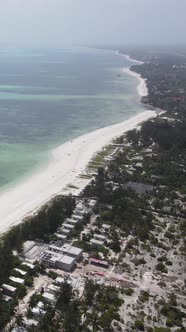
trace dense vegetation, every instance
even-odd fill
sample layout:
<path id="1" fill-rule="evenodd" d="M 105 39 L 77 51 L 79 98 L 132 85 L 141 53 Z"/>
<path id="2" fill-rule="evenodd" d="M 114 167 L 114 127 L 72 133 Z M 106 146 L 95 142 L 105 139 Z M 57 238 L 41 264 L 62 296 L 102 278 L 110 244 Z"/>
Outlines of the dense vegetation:
<path id="1" fill-rule="evenodd" d="M 30 332 L 43 332 L 41 331 L 50 332 L 62 331 L 69 332 L 84 332 L 97 331 L 101 328 L 105 332 L 109 332 L 113 331 L 112 324 L 113 319 L 119 324 L 120 318 L 118 310 L 123 301 L 119 297 L 119 290 L 113 287 L 105 287 L 94 283 L 90 280 L 87 280 L 83 296 L 79 299 L 76 292 L 73 290 L 71 285 L 66 281 L 61 287 L 59 296 L 56 307 L 55 309 L 50 307 L 47 308 L 47 313 L 44 317 L 40 319 L 39 325 L 35 328 L 33 327 L 27 330 Z"/>
<path id="2" fill-rule="evenodd" d="M 0 285 L 8 281 L 10 274 L 14 267 L 17 267 L 21 264 L 17 256 L 13 255 L 13 250 L 21 251 L 22 247 L 22 243 L 26 240 L 34 240 L 38 239 L 48 241 L 51 234 L 53 234 L 66 217 L 70 216 L 74 208 L 75 203 L 73 198 L 69 196 L 69 197 L 58 196 L 48 204 L 41 208 L 37 214 L 33 216 L 28 218 L 20 225 L 14 227 L 7 233 L 1 238 L 0 251 Z M 2 298 L 0 296 L 0 330 L 7 323 L 14 311 L 14 308 L 17 303 L 17 298 L 22 297 L 21 294 L 25 295 L 25 287 L 23 291 L 20 285 L 15 301 L 5 304 L 7 303 L 2 302 Z M 28 280 L 24 283 L 30 286 L 30 281 Z"/>

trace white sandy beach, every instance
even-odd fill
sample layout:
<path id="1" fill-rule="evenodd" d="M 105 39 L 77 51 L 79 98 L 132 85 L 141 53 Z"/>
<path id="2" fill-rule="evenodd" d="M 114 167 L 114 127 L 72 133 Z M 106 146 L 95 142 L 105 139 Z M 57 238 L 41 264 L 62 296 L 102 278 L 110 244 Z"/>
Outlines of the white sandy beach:
<path id="1" fill-rule="evenodd" d="M 144 121 L 157 115 L 155 111 L 145 111 L 123 122 L 96 130 L 87 134 L 81 136 L 73 140 L 69 141 L 52 151 L 52 157 L 50 162 L 44 169 L 33 175 L 23 183 L 18 185 L 15 187 L 0 194 L 0 233 L 7 231 L 12 226 L 21 222 L 24 217 L 31 214 L 58 193 L 63 193 L 64 188 L 69 184 L 73 184 L 78 181 L 79 192 L 84 188 L 87 182 L 80 179 L 79 176 L 86 167 L 88 163 L 95 153 L 111 142 L 116 137 L 120 136 L 125 132 L 134 128 Z M 139 95 L 143 96 L 148 93 L 145 81 L 139 75 L 132 72 L 128 69 L 124 69 L 125 72 L 135 77 L 139 80 L 138 91 Z"/>
<path id="2" fill-rule="evenodd" d="M 146 83 L 146 80 L 142 78 L 140 74 L 137 73 L 132 71 L 128 68 L 124 68 L 123 71 L 124 72 L 138 79 L 139 80 L 139 84 L 137 86 L 137 91 L 139 95 L 139 96 L 144 97 L 142 96 L 146 96 L 148 95 L 148 91 Z"/>
<path id="3" fill-rule="evenodd" d="M 129 69 L 131 68 L 124 68 L 123 71 L 124 72 L 138 79 L 139 80 L 139 84 L 137 86 L 137 91 L 140 97 L 146 96 L 148 95 L 148 91 L 146 83 L 146 80 L 141 77 L 141 75 L 131 70 Z M 117 51 L 116 54 L 120 56 L 124 56 L 125 58 L 131 62 L 133 62 L 140 65 L 141 64 L 143 64 L 143 62 L 138 60 L 136 60 L 130 57 L 129 55 L 120 53 L 121 52 Z"/>
<path id="4" fill-rule="evenodd" d="M 126 59 L 136 63 L 137 64 L 143 64 L 144 62 L 131 58 L 130 56 L 126 54 L 121 54 L 119 51 L 119 55 L 121 55 L 125 56 Z"/>

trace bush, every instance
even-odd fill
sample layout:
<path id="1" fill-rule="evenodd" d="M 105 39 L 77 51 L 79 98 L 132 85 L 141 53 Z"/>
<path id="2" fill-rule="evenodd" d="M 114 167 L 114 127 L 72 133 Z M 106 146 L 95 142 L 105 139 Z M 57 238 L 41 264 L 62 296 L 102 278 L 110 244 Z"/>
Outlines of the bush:
<path id="1" fill-rule="evenodd" d="M 142 265 L 146 264 L 146 260 L 145 262 L 144 258 L 140 258 L 142 259 L 135 259 L 134 262 L 135 266 Z"/>
<path id="2" fill-rule="evenodd" d="M 56 279 L 58 276 L 58 274 L 57 273 L 53 271 L 49 271 L 48 276 L 48 277 L 52 279 Z"/>
<path id="3" fill-rule="evenodd" d="M 147 332 L 153 332 L 153 328 L 152 327 L 148 327 L 146 328 Z"/>
<path id="4" fill-rule="evenodd" d="M 160 263 L 158 263 L 155 267 L 157 271 L 160 271 L 164 273 L 167 273 L 167 270 L 165 266 L 161 261 Z"/>
<path id="5" fill-rule="evenodd" d="M 172 320 L 173 319 L 169 318 L 166 320 L 166 324 L 168 327 L 172 327 L 174 325 Z"/>
<path id="6" fill-rule="evenodd" d="M 154 330 L 154 332 L 170 332 L 172 331 L 168 328 L 160 327 L 155 327 Z"/>
<path id="7" fill-rule="evenodd" d="M 160 258 L 159 256 L 157 260 L 160 262 L 166 262 L 167 261 L 167 257 L 165 256 L 161 256 Z"/>
<path id="8" fill-rule="evenodd" d="M 128 289 L 124 289 L 123 292 L 125 294 L 128 296 L 131 296 L 133 294 L 134 290 L 131 288 L 126 288 Z"/>
<path id="9" fill-rule="evenodd" d="M 172 266 L 174 264 L 172 262 L 168 260 L 168 261 L 164 263 L 168 266 Z"/>
<path id="10" fill-rule="evenodd" d="M 141 302 L 145 302 L 149 300 L 149 293 L 145 291 L 141 291 L 140 296 L 140 298 L 139 298 Z"/>
<path id="11" fill-rule="evenodd" d="M 135 322 L 135 327 L 140 331 L 144 331 L 145 330 L 144 327 L 144 322 L 141 320 L 137 319 Z"/>
<path id="12" fill-rule="evenodd" d="M 167 326 L 171 326 L 169 327 L 176 326 L 181 326 L 182 324 L 182 319 L 186 317 L 186 314 L 183 312 L 182 312 L 177 308 L 176 307 L 169 304 L 165 304 L 162 308 L 160 312 L 162 312 L 160 313 L 166 317 L 167 317 L 167 323 L 166 321 Z"/>
<path id="13" fill-rule="evenodd" d="M 25 285 L 28 287 L 32 287 L 33 285 L 33 277 L 29 275 L 27 275 L 25 279 Z"/>

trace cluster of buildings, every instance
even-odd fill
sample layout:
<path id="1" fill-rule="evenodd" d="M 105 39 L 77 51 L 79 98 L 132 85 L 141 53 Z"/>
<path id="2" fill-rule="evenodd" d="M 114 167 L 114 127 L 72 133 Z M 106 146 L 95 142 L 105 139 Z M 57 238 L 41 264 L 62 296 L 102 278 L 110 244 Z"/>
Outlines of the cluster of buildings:
<path id="1" fill-rule="evenodd" d="M 60 226 L 55 234 L 59 239 L 65 242 L 69 236 L 75 228 L 76 225 L 80 222 L 82 222 L 85 215 L 87 213 L 95 206 L 96 202 L 95 200 L 90 200 L 86 205 L 81 201 L 77 204 L 73 214 L 71 217 L 72 218 L 66 218 L 64 222 L 61 227 Z"/>
<path id="2" fill-rule="evenodd" d="M 98 234 L 94 233 L 94 235 L 92 239 L 91 238 L 90 242 L 92 245 L 102 246 L 104 245 L 106 240 L 107 240 L 107 236 L 106 235 L 110 228 L 110 225 L 106 224 L 102 224 L 102 228 L 100 230 L 101 234 Z"/>
<path id="3" fill-rule="evenodd" d="M 7 302 L 11 301 L 16 293 L 18 287 L 25 284 L 25 278 L 28 273 L 26 270 L 28 270 L 32 270 L 36 267 L 34 265 L 26 262 L 23 262 L 21 266 L 21 268 L 16 268 L 12 271 L 14 272 L 12 276 L 9 277 L 9 283 L 5 284 L 2 285 L 0 290 L 3 296 L 3 300 L 6 302 Z M 26 269 L 25 271 L 24 269 L 26 266 Z"/>
<path id="4" fill-rule="evenodd" d="M 63 244 L 63 243 L 64 242 L 58 241 L 53 244 L 49 245 L 47 250 L 45 250 L 41 258 L 41 262 L 46 266 L 49 268 L 61 269 L 67 272 L 71 272 L 75 266 L 76 262 L 79 262 L 83 257 L 83 251 L 81 248 L 75 247 L 67 243 Z"/>
<path id="5" fill-rule="evenodd" d="M 31 314 L 29 317 L 32 317 L 28 319 L 28 315 L 23 317 L 22 327 L 16 325 L 12 331 L 13 332 L 26 332 L 28 327 L 29 328 L 32 326 L 37 327 L 42 316 L 46 314 L 48 309 L 48 305 L 55 307 L 58 299 L 59 297 L 61 287 L 64 282 L 66 282 L 72 286 L 73 288 L 77 288 L 78 290 L 84 287 L 84 281 L 82 282 L 78 277 L 77 281 L 74 277 L 68 277 L 69 278 L 65 279 L 62 277 L 57 277 L 53 282 L 46 285 L 45 286 L 42 293 L 39 293 L 41 296 L 39 300 L 35 306 L 33 307 L 29 307 L 29 310 Z"/>
<path id="6" fill-rule="evenodd" d="M 67 272 L 71 272 L 75 267 L 77 262 L 80 262 L 83 257 L 83 250 L 70 244 L 66 242 L 68 240 L 68 236 L 72 233 L 75 228 L 77 224 L 82 222 L 85 215 L 92 210 L 96 203 L 96 200 L 91 200 L 85 204 L 81 201 L 77 204 L 75 209 L 71 217 L 65 219 L 64 223 L 60 226 L 55 234 L 58 239 L 57 241 L 53 241 L 48 244 L 41 243 L 37 243 L 33 241 L 27 241 L 24 245 L 24 256 L 32 262 L 38 261 L 44 264 L 46 267 L 51 268 L 63 270 Z"/>

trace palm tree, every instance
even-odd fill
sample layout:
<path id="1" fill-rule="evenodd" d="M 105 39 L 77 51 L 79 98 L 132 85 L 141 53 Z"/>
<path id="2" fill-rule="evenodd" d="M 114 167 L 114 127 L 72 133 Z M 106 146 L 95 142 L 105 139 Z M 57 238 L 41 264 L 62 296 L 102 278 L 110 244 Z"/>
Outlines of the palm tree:
<path id="1" fill-rule="evenodd" d="M 23 315 L 20 313 L 18 313 L 15 318 L 16 318 L 16 325 L 20 327 L 22 327 L 24 323 Z"/>
<path id="2" fill-rule="evenodd" d="M 98 332 L 100 329 L 101 328 L 100 323 L 100 319 L 96 311 L 94 310 L 92 314 L 91 313 L 89 317 L 90 321 L 90 325 L 92 326 L 92 331 L 94 332 Z"/>

